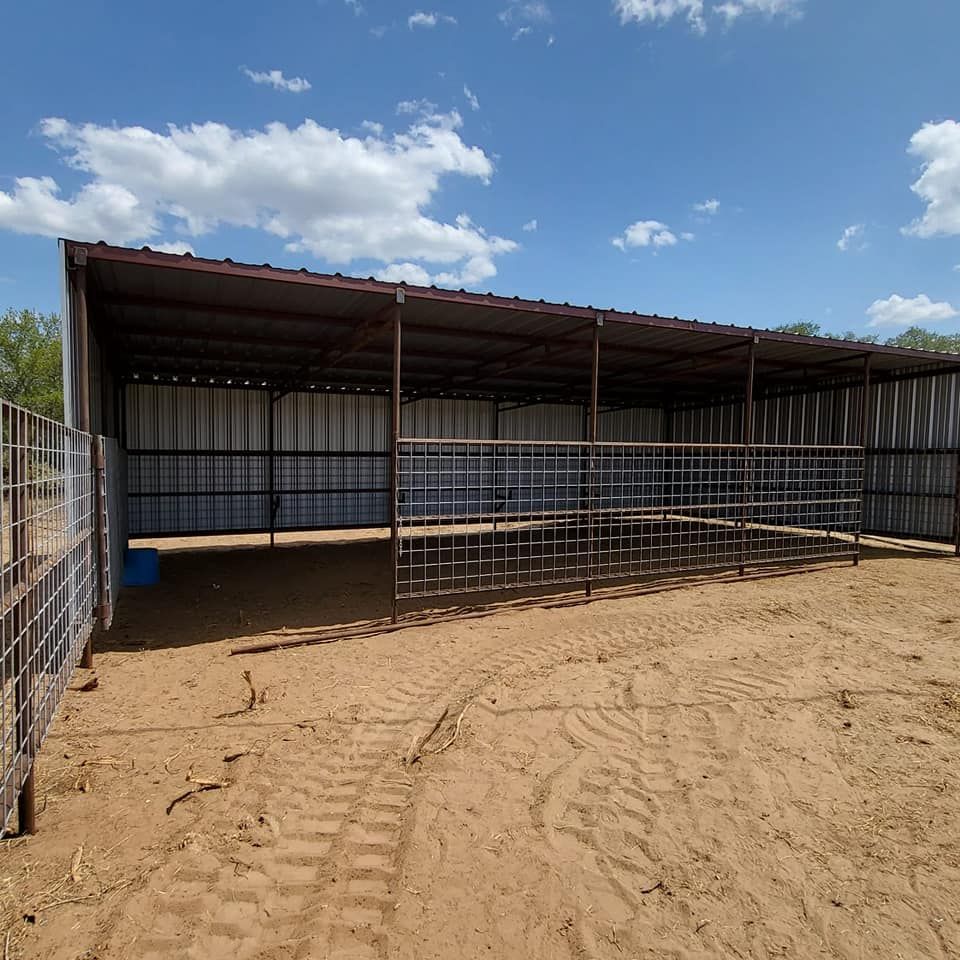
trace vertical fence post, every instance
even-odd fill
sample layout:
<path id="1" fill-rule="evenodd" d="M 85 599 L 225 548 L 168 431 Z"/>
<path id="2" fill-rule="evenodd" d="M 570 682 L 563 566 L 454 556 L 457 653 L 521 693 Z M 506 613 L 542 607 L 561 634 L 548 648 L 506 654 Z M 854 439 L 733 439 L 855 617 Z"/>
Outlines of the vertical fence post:
<path id="1" fill-rule="evenodd" d="M 106 491 L 106 464 L 103 438 L 96 434 L 92 439 L 92 463 L 94 483 L 94 529 L 97 569 L 98 598 L 96 616 L 101 628 L 110 620 L 110 595 L 108 575 L 108 548 L 106 520 L 107 516 Z M 92 668 L 92 638 L 85 651 L 83 667 Z"/>
<path id="2" fill-rule="evenodd" d="M 859 566 L 862 554 L 861 534 L 864 518 L 864 492 L 866 488 L 866 459 L 865 452 L 868 444 L 871 414 L 871 379 L 872 353 L 865 353 L 864 358 L 862 397 L 860 417 L 858 446 L 860 447 L 861 469 L 860 502 L 861 516 L 855 535 L 856 550 L 853 561 L 853 566 Z"/>
<path id="3" fill-rule="evenodd" d="M 393 312 L 393 365 L 391 419 L 391 508 L 391 561 L 392 595 L 391 617 L 393 624 L 398 622 L 398 583 L 399 537 L 398 497 L 399 491 L 399 452 L 401 405 L 400 385 L 401 379 L 401 309 L 405 299 L 405 291 L 399 287 L 396 292 L 396 305 Z"/>
<path id="4" fill-rule="evenodd" d="M 34 760 L 33 660 L 32 561 L 30 551 L 29 518 L 30 514 L 29 481 L 29 418 L 24 411 L 11 407 L 9 473 L 10 501 L 9 505 L 11 538 L 10 557 L 15 597 L 12 608 L 13 662 L 17 751 L 22 757 L 20 770 L 26 769 L 18 799 L 18 825 L 20 834 L 35 834 L 36 826 Z"/>
<path id="5" fill-rule="evenodd" d="M 752 474 L 753 412 L 753 401 L 756 347 L 759 338 L 754 334 L 748 346 L 747 369 L 742 427 L 742 497 L 741 514 L 739 523 L 740 531 L 740 551 L 738 573 L 742 577 L 745 572 L 747 533 L 748 503 L 751 496 Z"/>
<path id="6" fill-rule="evenodd" d="M 275 440 L 274 413 L 276 398 L 272 388 L 269 392 L 268 415 L 268 442 L 267 465 L 268 495 L 269 541 L 271 549 L 275 546 L 275 518 L 276 514 L 275 497 L 275 473 L 274 454 Z"/>
<path id="7" fill-rule="evenodd" d="M 74 271 L 74 281 L 76 297 L 75 323 L 76 327 L 77 398 L 76 425 L 79 430 L 87 434 L 91 433 L 89 378 L 89 338 L 86 293 L 86 266 L 79 262 Z M 87 638 L 81 658 L 81 666 L 86 669 L 93 669 L 93 637 L 92 630 Z M 98 479 L 95 474 L 95 490 L 99 490 Z"/>
<path id="8" fill-rule="evenodd" d="M 955 556 L 960 557 L 960 449 L 958 449 L 956 456 L 957 461 L 956 468 L 955 491 L 954 516 L 954 548 Z"/>
<path id="9" fill-rule="evenodd" d="M 498 498 L 499 460 L 499 445 L 495 442 L 493 449 L 493 479 L 494 511 L 496 510 L 496 503 Z M 494 406 L 493 435 L 494 441 L 499 441 L 500 437 L 500 401 L 496 400 Z M 494 512 L 492 525 L 493 532 L 496 533 L 498 526 L 498 520 L 497 513 Z"/>
<path id="10" fill-rule="evenodd" d="M 599 369 L 600 331 L 604 322 L 604 314 L 597 313 L 593 330 L 590 410 L 588 430 L 588 511 L 587 578 L 585 584 L 585 594 L 588 598 L 592 593 L 592 586 L 595 546 L 594 515 L 595 480 L 596 464 L 595 460 L 598 429 Z"/>

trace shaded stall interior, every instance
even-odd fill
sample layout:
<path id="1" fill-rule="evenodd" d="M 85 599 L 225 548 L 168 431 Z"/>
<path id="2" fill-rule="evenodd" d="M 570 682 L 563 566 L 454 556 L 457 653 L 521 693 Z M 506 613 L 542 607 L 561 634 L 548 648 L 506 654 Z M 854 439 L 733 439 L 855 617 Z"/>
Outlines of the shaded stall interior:
<path id="1" fill-rule="evenodd" d="M 735 569 L 822 559 L 858 559 L 860 531 L 958 544 L 960 357 L 608 310 L 402 285 L 63 240 L 64 346 L 68 423 L 116 439 L 111 551 L 130 540 L 259 534 L 265 545 L 305 531 L 380 530 L 365 542 L 382 555 L 378 575 L 389 612 L 442 596 L 596 583 L 711 569 Z"/>

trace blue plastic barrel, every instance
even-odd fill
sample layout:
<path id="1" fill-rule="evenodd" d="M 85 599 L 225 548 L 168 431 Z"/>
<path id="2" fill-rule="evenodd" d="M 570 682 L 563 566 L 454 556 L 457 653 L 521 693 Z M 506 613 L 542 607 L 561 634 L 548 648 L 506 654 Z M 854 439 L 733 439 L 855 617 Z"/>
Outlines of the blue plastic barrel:
<path id="1" fill-rule="evenodd" d="M 130 548 L 126 551 L 123 576 L 123 586 L 128 587 L 155 585 L 159 580 L 159 561 L 158 550 L 154 548 Z"/>

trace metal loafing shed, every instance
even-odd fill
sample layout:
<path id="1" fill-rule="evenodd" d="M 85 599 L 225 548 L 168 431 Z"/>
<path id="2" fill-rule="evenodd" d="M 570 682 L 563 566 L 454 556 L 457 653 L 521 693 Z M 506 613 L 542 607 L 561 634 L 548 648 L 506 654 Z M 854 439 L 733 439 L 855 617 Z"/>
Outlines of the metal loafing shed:
<path id="1" fill-rule="evenodd" d="M 67 424 L 116 439 L 121 477 L 110 480 L 126 493 L 113 523 L 131 537 L 281 531 L 375 527 L 391 529 L 392 606 L 429 597 L 556 584 L 585 585 L 692 570 L 739 569 L 817 560 L 858 560 L 861 531 L 959 543 L 960 357 L 610 310 L 430 288 L 64 240 L 61 244 Z"/>

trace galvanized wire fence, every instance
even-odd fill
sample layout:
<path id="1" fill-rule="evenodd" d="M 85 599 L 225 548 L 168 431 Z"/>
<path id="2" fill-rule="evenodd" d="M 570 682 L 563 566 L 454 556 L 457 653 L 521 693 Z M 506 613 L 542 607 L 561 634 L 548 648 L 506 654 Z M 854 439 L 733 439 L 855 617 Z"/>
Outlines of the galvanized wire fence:
<path id="1" fill-rule="evenodd" d="M 706 569 L 857 556 L 862 503 L 863 453 L 860 447 L 471 441 L 400 440 L 397 461 L 398 550 L 396 559 L 398 599 L 631 577 Z"/>
<path id="2" fill-rule="evenodd" d="M 0 400 L 0 442 L 2 446 L 2 515 L 0 519 L 0 581 L 3 601 L 0 610 L 0 641 L 3 650 L 0 665 L 0 764 L 3 829 L 10 823 L 21 790 L 32 770 L 34 758 L 92 629 L 97 582 L 95 555 L 95 478 L 91 455 L 91 436 Z"/>

